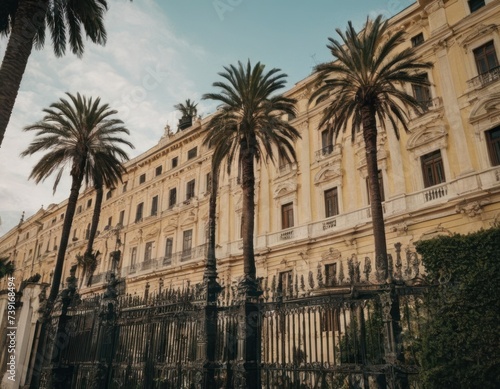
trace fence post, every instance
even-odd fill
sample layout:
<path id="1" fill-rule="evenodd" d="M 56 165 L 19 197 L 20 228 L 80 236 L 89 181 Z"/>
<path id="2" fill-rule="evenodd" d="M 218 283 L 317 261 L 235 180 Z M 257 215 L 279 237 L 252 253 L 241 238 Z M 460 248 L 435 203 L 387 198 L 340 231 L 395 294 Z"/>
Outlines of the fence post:
<path id="1" fill-rule="evenodd" d="M 391 283 L 388 288 L 380 294 L 380 299 L 382 307 L 382 314 L 384 325 L 384 343 L 385 359 L 389 369 L 386 376 L 388 386 L 395 389 L 405 389 L 409 388 L 407 373 L 400 368 L 404 363 L 404 359 L 402 339 L 401 335 L 402 331 L 400 322 L 401 316 L 399 301 L 399 296 L 397 295 L 395 285 Z"/>
<path id="2" fill-rule="evenodd" d="M 107 288 L 102 297 L 99 316 L 99 335 L 97 341 L 97 347 L 96 352 L 97 354 L 98 368 L 94 377 L 94 382 L 89 386 L 92 388 L 109 388 L 112 378 L 112 365 L 115 352 L 115 344 L 117 321 L 117 297 L 118 293 L 116 288 L 120 281 L 116 279 L 113 270 L 109 275 Z"/>
<path id="3" fill-rule="evenodd" d="M 258 288 L 255 281 L 246 279 L 238 286 L 239 302 L 238 327 L 238 351 L 237 360 L 235 368 L 235 378 L 234 387 L 240 389 L 257 389 L 261 388 L 261 370 L 260 366 L 261 360 L 261 324 L 262 326 L 260 303 L 260 297 L 262 293 Z"/>
<path id="4" fill-rule="evenodd" d="M 197 355 L 198 369 L 197 388 L 216 388 L 215 375 L 215 357 L 217 342 L 218 310 L 217 302 L 221 287 L 217 281 L 217 268 L 215 250 L 216 212 L 219 171 L 214 168 L 211 173 L 210 187 L 208 234 L 208 242 L 206 256 L 207 258 L 205 267 L 201 294 L 204 298 L 200 301 L 201 309 L 201 315 L 199 316 L 197 337 L 198 337 Z"/>
<path id="5" fill-rule="evenodd" d="M 75 276 L 76 270 L 76 264 L 70 268 L 70 276 L 66 279 L 67 283 L 67 287 L 60 294 L 61 309 L 55 330 L 55 336 L 52 343 L 51 358 L 51 379 L 50 377 L 51 387 L 55 389 L 71 387 L 72 375 L 72 367 L 61 365 L 62 353 L 69 343 L 70 333 L 69 324 L 71 317 L 67 315 L 68 310 L 70 306 L 78 296 L 76 291 L 77 285 L 77 280 Z"/>

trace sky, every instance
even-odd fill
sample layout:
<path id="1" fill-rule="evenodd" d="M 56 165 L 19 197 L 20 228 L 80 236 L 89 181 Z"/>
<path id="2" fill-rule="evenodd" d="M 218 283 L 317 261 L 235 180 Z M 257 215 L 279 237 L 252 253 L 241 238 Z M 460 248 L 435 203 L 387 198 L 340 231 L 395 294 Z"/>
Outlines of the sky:
<path id="1" fill-rule="evenodd" d="M 173 106 L 189 98 L 198 103 L 198 113 L 205 117 L 215 110 L 214 103 L 201 100 L 202 94 L 215 91 L 211 84 L 221 79 L 218 75 L 224 67 L 242 61 L 261 62 L 269 69 L 278 68 L 288 75 L 287 89 L 311 74 L 315 65 L 332 60 L 327 47 L 328 37 L 338 38 L 335 29 L 345 30 L 348 21 L 352 21 L 355 27 L 361 28 L 367 17 L 382 14 L 386 17 L 392 16 L 414 3 L 414 0 L 353 0 L 348 2 L 337 0 L 137 0 L 109 0 L 105 21 L 108 37 L 105 47 L 86 42 L 84 57 L 78 58 L 70 53 L 61 58 L 55 58 L 49 38 L 42 50 L 34 51 L 30 57 L 4 141 L 0 149 L 0 237 L 18 224 L 23 213 L 27 219 L 42 207 L 65 200 L 69 194 L 69 171 L 53 194 L 54 176 L 37 185 L 28 178 L 32 168 L 43 154 L 23 158 L 19 155 L 33 140 L 33 133 L 22 131 L 24 127 L 43 119 L 43 109 L 63 97 L 65 92 L 80 93 L 90 97 L 100 96 L 102 101 L 118 111 L 117 117 L 124 121 L 131 134 L 129 139 L 136 147 L 128 153 L 131 159 L 158 144 L 167 124 L 175 131 L 180 116 Z M 0 57 L 2 59 L 8 38 L 0 37 Z"/>

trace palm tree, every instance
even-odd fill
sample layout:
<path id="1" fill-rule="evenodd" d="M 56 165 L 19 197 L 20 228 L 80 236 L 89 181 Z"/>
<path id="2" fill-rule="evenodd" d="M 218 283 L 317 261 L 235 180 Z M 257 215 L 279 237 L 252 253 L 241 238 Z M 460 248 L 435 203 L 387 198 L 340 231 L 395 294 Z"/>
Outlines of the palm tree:
<path id="1" fill-rule="evenodd" d="M 3 0 L 0 9 L 0 35 L 10 36 L 0 70 L 0 146 L 1 146 L 27 64 L 33 47 L 42 48 L 44 44 L 46 32 L 44 27 L 48 26 L 51 34 L 55 54 L 59 57 L 65 54 L 67 43 L 73 53 L 80 57 L 84 53 L 83 29 L 87 37 L 94 43 L 104 45 L 106 41 L 106 33 L 103 21 L 104 15 L 107 10 L 107 0 L 88 0 L 70 1 L 48 0 Z"/>
<path id="2" fill-rule="evenodd" d="M 44 317 L 48 318 L 58 293 L 61 280 L 63 264 L 79 193 L 82 183 L 113 183 L 124 171 L 122 162 L 128 160 L 128 156 L 121 146 L 133 147 L 131 143 L 119 137 L 123 134 L 130 134 L 121 120 L 109 117 L 118 112 L 109 108 L 108 104 L 101 104 L 100 97 L 94 100 L 78 94 L 74 95 L 67 93 L 69 100 L 62 98 L 43 111 L 47 114 L 42 120 L 25 128 L 24 131 L 36 131 L 36 138 L 21 155 L 23 157 L 43 151 L 48 151 L 34 167 L 29 177 L 37 183 L 41 182 L 58 170 L 54 185 L 55 191 L 66 166 L 70 165 L 70 174 L 72 179 L 70 195 L 64 219 L 62 233 L 56 261 L 51 289 L 47 301 L 47 308 L 44 313 Z"/>
<path id="3" fill-rule="evenodd" d="M 15 270 L 14 265 L 11 260 L 10 262 L 8 258 L 9 257 L 0 257 L 0 279 L 1 279 L 8 275 L 12 275 L 13 274 Z"/>
<path id="4" fill-rule="evenodd" d="M 180 111 L 183 116 L 179 120 L 178 128 L 182 130 L 191 126 L 193 118 L 195 118 L 197 114 L 197 104 L 193 104 L 195 103 L 188 98 L 184 103 L 180 103 L 174 106 L 174 108 Z"/>
<path id="5" fill-rule="evenodd" d="M 345 34 L 337 28 L 336 32 L 341 36 L 340 42 L 330 37 L 328 46 L 335 61 L 318 65 L 315 70 L 319 87 L 312 95 L 310 101 L 320 102 L 328 99 L 328 104 L 324 111 L 319 128 L 327 128 L 331 137 L 337 137 L 351 122 L 352 140 L 360 129 L 364 138 L 374 239 L 377 270 L 379 281 L 386 280 L 388 275 L 387 262 L 387 253 L 380 187 L 378 179 L 377 148 L 377 123 L 385 128 L 386 118 L 391 124 L 399 140 L 397 124 L 401 123 L 406 131 L 408 116 L 406 108 L 421 110 L 426 108 L 412 96 L 406 93 L 401 87 L 405 82 L 417 85 L 429 85 L 427 79 L 421 72 L 433 65 L 416 59 L 414 48 L 410 48 L 394 53 L 398 46 L 404 42 L 404 30 L 389 32 L 388 21 L 383 21 L 381 15 L 374 20 L 367 19 L 366 27 L 359 34 L 349 21 Z"/>
<path id="6" fill-rule="evenodd" d="M 296 156 L 293 142 L 301 136 L 298 131 L 281 117 L 286 114 L 294 115 L 296 100 L 273 93 L 284 87 L 286 75 L 275 68 L 266 73 L 264 70 L 265 66 L 259 62 L 253 68 L 249 60 L 245 67 L 240 61 L 237 66 L 231 65 L 218 74 L 227 82 L 214 82 L 213 86 L 219 88 L 221 92 L 205 94 L 202 98 L 218 101 L 221 105 L 208 123 L 204 142 L 214 148 L 213 159 L 215 166 L 225 159 L 227 166 L 227 170 L 229 175 L 233 161 L 237 160 L 241 179 L 243 203 L 242 226 L 244 278 L 240 286 L 242 291 L 250 293 L 256 291 L 256 272 L 253 243 L 255 206 L 254 200 L 255 184 L 254 162 L 269 158 L 273 163 L 275 158 L 274 147 L 287 158 L 295 160 Z"/>

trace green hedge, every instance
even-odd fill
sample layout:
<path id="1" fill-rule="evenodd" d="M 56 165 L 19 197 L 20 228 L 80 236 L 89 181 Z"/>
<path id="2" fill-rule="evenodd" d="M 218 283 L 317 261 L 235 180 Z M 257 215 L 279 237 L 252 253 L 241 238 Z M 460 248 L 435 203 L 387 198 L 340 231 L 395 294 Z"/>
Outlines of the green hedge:
<path id="1" fill-rule="evenodd" d="M 441 237 L 417 243 L 417 251 L 421 254 L 430 282 L 440 284 L 425 298 L 430 320 L 424 327 L 422 335 L 422 376 L 424 387 L 429 389 L 456 388 L 473 389 L 500 388 L 500 227 L 467 235 L 456 235 L 448 237 Z"/>

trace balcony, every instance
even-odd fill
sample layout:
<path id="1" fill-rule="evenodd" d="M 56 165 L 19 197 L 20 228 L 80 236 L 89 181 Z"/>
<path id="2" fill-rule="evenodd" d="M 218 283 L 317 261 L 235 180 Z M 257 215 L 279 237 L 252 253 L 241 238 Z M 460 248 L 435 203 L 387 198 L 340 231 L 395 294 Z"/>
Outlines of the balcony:
<path id="1" fill-rule="evenodd" d="M 293 171 L 296 171 L 297 169 L 297 164 L 295 163 L 285 163 L 287 164 L 283 164 L 278 167 L 277 172 L 278 176 L 283 176 Z"/>
<path id="2" fill-rule="evenodd" d="M 334 145 L 328 145 L 319 150 L 318 149 L 315 153 L 315 156 L 317 161 L 322 159 L 332 154 L 334 149 Z"/>
<path id="3" fill-rule="evenodd" d="M 428 101 L 421 101 L 421 102 L 423 106 L 423 112 L 422 112 L 415 110 L 410 110 L 410 117 L 411 119 L 415 119 L 424 115 L 428 113 L 436 110 L 442 107 L 443 105 L 441 97 L 435 97 L 437 98 L 426 100 Z"/>
<path id="4" fill-rule="evenodd" d="M 498 67 L 493 68 L 489 71 L 482 74 L 467 81 L 468 85 L 469 88 L 473 89 L 486 86 L 488 84 L 496 81 L 500 79 L 500 66 L 496 66 Z"/>

